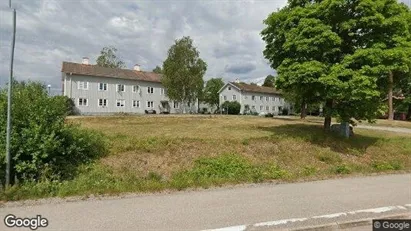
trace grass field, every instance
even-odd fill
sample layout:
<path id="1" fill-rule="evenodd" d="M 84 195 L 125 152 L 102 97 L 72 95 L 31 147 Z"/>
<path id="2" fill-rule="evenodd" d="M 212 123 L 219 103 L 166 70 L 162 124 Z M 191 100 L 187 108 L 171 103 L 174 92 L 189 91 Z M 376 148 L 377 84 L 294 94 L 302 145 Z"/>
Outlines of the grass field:
<path id="1" fill-rule="evenodd" d="M 349 139 L 344 139 L 322 132 L 320 120 L 313 118 L 303 121 L 293 118 L 276 119 L 250 116 L 158 116 L 81 117 L 68 119 L 72 123 L 79 123 L 82 127 L 102 132 L 106 136 L 110 146 L 110 154 L 92 164 L 81 167 L 76 178 L 65 182 L 46 182 L 21 185 L 6 192 L 1 198 L 8 200 L 53 196 L 59 196 L 147 191 L 159 191 L 167 189 L 182 189 L 192 187 L 201 187 L 248 182 L 309 180 L 320 179 L 349 175 L 402 171 L 411 171 L 411 135 L 367 130 L 355 129 L 355 136 Z"/>

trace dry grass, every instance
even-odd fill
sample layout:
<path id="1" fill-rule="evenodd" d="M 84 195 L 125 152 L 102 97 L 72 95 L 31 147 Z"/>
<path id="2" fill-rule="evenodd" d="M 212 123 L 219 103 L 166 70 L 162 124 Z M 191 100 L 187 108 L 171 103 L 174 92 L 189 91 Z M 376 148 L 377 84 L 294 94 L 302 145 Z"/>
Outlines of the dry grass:
<path id="1" fill-rule="evenodd" d="M 370 172 L 384 170 L 391 170 L 389 166 L 384 169 L 378 169 L 374 166 L 380 164 L 395 165 L 399 163 L 398 169 L 411 169 L 410 157 L 411 151 L 410 135 L 390 133 L 356 129 L 356 137 L 346 140 L 323 133 L 319 124 L 321 121 L 315 117 L 302 121 L 295 119 L 276 119 L 248 116 L 131 116 L 109 117 L 85 117 L 72 119 L 73 122 L 79 122 L 81 126 L 101 131 L 111 139 L 111 154 L 101 160 L 101 164 L 108 166 L 117 173 L 130 172 L 139 176 L 145 176 L 150 172 L 154 172 L 168 178 L 174 173 L 192 167 L 195 160 L 201 157 L 213 157 L 226 153 L 233 153 L 243 156 L 253 164 L 276 163 L 294 178 L 299 178 L 307 176 L 326 176 L 335 173 L 335 169 L 341 166 L 345 166 L 349 172 Z"/>

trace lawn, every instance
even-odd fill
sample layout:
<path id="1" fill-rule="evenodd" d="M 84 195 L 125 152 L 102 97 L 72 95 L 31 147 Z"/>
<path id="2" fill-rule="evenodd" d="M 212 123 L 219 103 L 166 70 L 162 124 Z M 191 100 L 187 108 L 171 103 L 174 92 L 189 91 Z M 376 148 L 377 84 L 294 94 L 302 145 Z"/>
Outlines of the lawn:
<path id="1" fill-rule="evenodd" d="M 146 116 L 77 117 L 69 119 L 68 123 L 76 123 L 85 128 L 99 131 L 104 134 L 110 146 L 110 154 L 93 163 L 81 167 L 76 178 L 62 182 L 47 182 L 26 184 L 13 188 L 0 196 L 6 200 L 55 196 L 98 194 L 115 194 L 125 192 L 161 191 L 168 189 L 177 190 L 196 187 L 206 187 L 240 183 L 273 181 L 290 182 L 298 180 L 311 180 L 371 173 L 386 173 L 411 170 L 411 135 L 367 130 L 355 129 L 355 136 L 349 139 L 340 138 L 323 132 L 318 119 L 302 121 L 292 118 L 277 119 L 251 116 L 229 116 L 215 115 L 191 116 L 156 115 Z"/>

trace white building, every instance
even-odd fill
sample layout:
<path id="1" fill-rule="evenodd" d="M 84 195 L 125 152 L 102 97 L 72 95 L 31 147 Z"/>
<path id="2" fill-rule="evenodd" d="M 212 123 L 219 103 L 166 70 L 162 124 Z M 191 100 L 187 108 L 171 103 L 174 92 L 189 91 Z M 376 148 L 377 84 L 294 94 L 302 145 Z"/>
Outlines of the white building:
<path id="1" fill-rule="evenodd" d="M 275 115 L 282 114 L 282 109 L 288 109 L 289 113 L 292 109 L 288 103 L 284 101 L 281 92 L 274 88 L 261 86 L 242 83 L 237 82 L 230 82 L 226 84 L 220 89 L 219 93 L 220 105 L 221 105 L 226 101 L 236 101 L 240 103 L 241 107 L 240 114 L 246 114 L 254 112 L 261 113 L 271 113 Z"/>
<path id="2" fill-rule="evenodd" d="M 63 62 L 62 67 L 62 76 L 63 94 L 74 100 L 78 114 L 110 114 L 122 112 L 127 113 L 145 113 L 146 110 L 154 110 L 158 113 L 182 113 L 197 112 L 197 103 L 192 103 L 192 105 L 183 105 L 179 102 L 170 101 L 167 96 L 167 93 L 161 83 L 161 75 L 156 73 L 141 71 L 139 65 L 135 65 L 133 69 L 125 69 L 107 68 L 89 64 L 88 58 L 84 58 L 82 63 Z"/>

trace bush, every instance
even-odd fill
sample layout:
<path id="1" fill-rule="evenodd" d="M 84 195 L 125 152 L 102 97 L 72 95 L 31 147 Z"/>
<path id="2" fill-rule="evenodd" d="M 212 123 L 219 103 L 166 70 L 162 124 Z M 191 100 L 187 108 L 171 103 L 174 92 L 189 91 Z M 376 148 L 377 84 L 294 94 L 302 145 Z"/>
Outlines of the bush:
<path id="1" fill-rule="evenodd" d="M 271 113 L 267 113 L 266 115 L 265 113 L 265 117 L 271 117 L 275 116 Z"/>
<path id="2" fill-rule="evenodd" d="M 288 115 L 289 110 L 287 108 L 283 108 L 282 111 L 282 115 Z"/>
<path id="3" fill-rule="evenodd" d="M 241 104 L 239 102 L 235 101 L 229 102 L 231 101 L 226 101 L 221 105 L 221 109 L 228 110 L 228 114 L 234 115 L 238 115 L 240 112 L 241 108 Z"/>
<path id="4" fill-rule="evenodd" d="M 60 179 L 72 177 L 78 165 L 88 162 L 105 153 L 107 149 L 99 133 L 83 130 L 77 126 L 65 123 L 65 117 L 72 112 L 68 98 L 61 96 L 49 97 L 44 86 L 39 83 L 31 82 L 27 83 L 21 82 L 14 82 L 13 89 L 11 148 L 10 149 L 12 157 L 11 170 L 11 179 L 17 179 L 20 181 L 36 181 L 40 179 Z M 7 91 L 4 89 L 0 91 L 0 128 L 4 131 L 0 133 L 0 171 L 4 174 L 5 168 L 6 138 L 7 102 Z"/>

